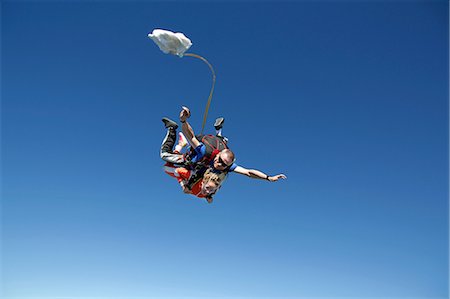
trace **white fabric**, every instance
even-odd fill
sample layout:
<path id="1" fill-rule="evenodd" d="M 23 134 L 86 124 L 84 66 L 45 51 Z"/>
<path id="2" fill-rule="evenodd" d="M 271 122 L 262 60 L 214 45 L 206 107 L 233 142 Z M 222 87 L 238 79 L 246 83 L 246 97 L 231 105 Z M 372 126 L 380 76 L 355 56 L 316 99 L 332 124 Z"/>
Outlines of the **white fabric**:
<path id="1" fill-rule="evenodd" d="M 159 29 L 155 29 L 152 33 L 148 34 L 148 37 L 152 39 L 164 53 L 168 54 L 168 53 L 176 55 L 182 57 L 185 52 L 190 48 L 192 44 L 191 40 L 186 37 L 183 33 L 176 33 L 166 30 Z"/>

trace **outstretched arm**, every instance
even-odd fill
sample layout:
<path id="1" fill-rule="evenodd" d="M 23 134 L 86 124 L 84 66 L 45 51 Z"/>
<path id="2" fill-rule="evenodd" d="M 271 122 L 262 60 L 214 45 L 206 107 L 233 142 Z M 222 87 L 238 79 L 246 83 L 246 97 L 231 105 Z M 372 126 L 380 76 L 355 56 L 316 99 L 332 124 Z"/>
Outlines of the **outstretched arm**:
<path id="1" fill-rule="evenodd" d="M 188 141 L 193 148 L 197 148 L 200 144 L 200 143 L 195 136 L 193 129 L 187 121 L 187 120 L 190 116 L 190 112 L 188 108 L 186 107 L 182 107 L 179 118 L 180 118 L 180 122 L 182 123 L 182 131 Z"/>
<path id="2" fill-rule="evenodd" d="M 237 166 L 234 170 L 234 172 L 245 175 L 251 178 L 267 180 L 273 182 L 277 181 L 280 179 L 286 179 L 287 177 L 283 174 L 279 174 L 274 176 L 270 176 L 258 170 L 252 169 L 247 169 L 243 167 L 239 166 Z"/>

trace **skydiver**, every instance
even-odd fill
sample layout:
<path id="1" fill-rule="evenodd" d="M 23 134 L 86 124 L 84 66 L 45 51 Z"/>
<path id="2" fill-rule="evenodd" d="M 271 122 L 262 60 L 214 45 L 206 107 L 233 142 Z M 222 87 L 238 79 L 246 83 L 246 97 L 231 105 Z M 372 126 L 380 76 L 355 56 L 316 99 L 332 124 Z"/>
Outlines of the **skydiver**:
<path id="1" fill-rule="evenodd" d="M 175 147 L 174 151 L 172 151 L 175 141 L 177 124 L 168 119 L 162 119 L 168 129 L 168 131 L 161 147 L 161 157 L 167 162 L 164 166 L 164 171 L 169 175 L 177 179 L 184 192 L 201 198 L 205 198 L 209 204 L 213 202 L 213 195 L 217 192 L 226 176 L 225 174 L 215 172 L 209 169 L 200 176 L 193 177 L 195 170 L 186 168 L 189 166 L 182 166 L 184 158 L 184 155 L 180 153 L 187 144 L 185 137 L 180 131 L 178 144 Z"/>
<path id="2" fill-rule="evenodd" d="M 245 168 L 234 163 L 235 159 L 234 154 L 230 149 L 223 149 L 214 155 L 212 158 L 206 159 L 209 163 L 204 166 L 209 167 L 218 172 L 233 172 L 247 176 L 251 178 L 267 180 L 273 182 L 288 178 L 283 174 L 281 174 L 270 176 L 263 172 L 258 170 Z M 191 159 L 194 163 L 202 163 L 205 159 L 206 146 L 197 139 L 192 128 L 187 120 L 190 116 L 190 110 L 186 107 L 182 107 L 179 118 L 182 125 L 182 131 L 186 137 L 187 140 L 194 150 Z M 217 119 L 215 125 L 216 133 L 221 136 L 221 132 L 223 121 L 223 117 L 222 120 Z"/>

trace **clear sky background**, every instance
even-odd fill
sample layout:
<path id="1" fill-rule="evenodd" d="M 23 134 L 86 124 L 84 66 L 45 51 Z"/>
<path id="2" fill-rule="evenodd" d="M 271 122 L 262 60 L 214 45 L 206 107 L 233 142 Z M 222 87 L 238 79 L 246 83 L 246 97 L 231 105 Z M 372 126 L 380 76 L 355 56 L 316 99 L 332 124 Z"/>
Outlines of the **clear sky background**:
<path id="1" fill-rule="evenodd" d="M 1 1 L 2 164 L 2 286 L 3 298 L 32 297 L 214 297 L 279 298 L 339 297 L 444 298 L 448 297 L 448 111 L 448 1 L 339 1 L 243 2 Z M 212 204 L 182 193 L 175 180 L 163 173 L 158 151 L 165 132 L 161 119 L 164 115 L 176 119 L 182 104 L 191 108 L 193 128 L 199 132 L 211 82 L 210 70 L 200 60 L 163 54 L 147 36 L 155 27 L 183 32 L 194 41 L 190 51 L 206 57 L 216 68 L 217 82 L 207 125 L 210 130 L 216 116 L 226 117 L 224 131 L 240 165 L 273 174 L 286 173 L 288 180 L 272 183 L 231 174 Z"/>

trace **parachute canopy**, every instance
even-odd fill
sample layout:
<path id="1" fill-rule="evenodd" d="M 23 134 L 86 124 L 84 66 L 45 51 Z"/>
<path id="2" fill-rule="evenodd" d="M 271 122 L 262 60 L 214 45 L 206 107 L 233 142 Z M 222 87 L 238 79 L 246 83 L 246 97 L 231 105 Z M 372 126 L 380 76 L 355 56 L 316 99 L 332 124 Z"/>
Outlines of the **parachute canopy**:
<path id="1" fill-rule="evenodd" d="M 191 40 L 186 37 L 183 33 L 176 33 L 166 30 L 160 29 L 156 29 L 152 31 L 154 32 L 148 34 L 148 37 L 152 39 L 164 53 L 178 55 L 179 57 L 183 57 L 184 53 L 190 48 L 192 44 Z"/>

